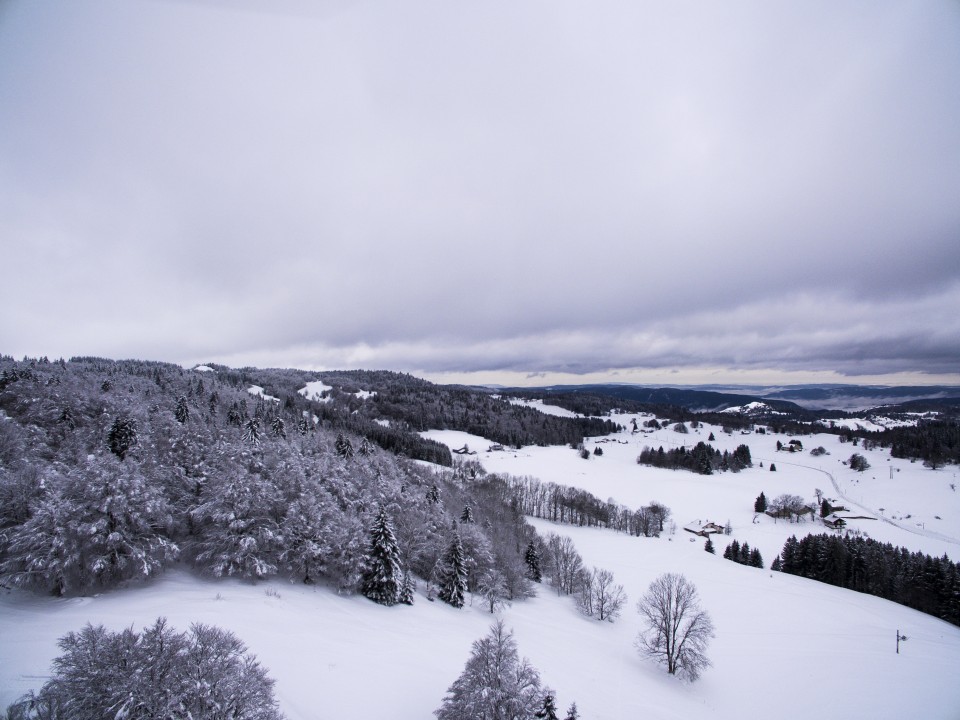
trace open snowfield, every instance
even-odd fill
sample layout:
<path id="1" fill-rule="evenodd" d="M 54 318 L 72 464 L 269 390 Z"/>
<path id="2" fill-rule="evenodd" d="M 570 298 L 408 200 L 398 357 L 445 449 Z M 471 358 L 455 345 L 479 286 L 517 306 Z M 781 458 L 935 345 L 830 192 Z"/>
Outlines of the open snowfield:
<path id="1" fill-rule="evenodd" d="M 863 449 L 840 444 L 834 436 L 803 437 L 804 453 L 776 453 L 774 435 L 728 435 L 707 427 L 684 436 L 667 429 L 647 436 L 622 433 L 600 444 L 605 454 L 583 461 L 569 448 L 525 448 L 519 451 L 484 453 L 490 442 L 460 433 L 428 433 L 456 448 L 467 442 L 487 469 L 578 486 L 635 508 L 656 498 L 671 507 L 678 530 L 657 539 L 533 521 L 538 529 L 572 536 L 587 565 L 611 569 L 631 599 L 622 617 L 611 625 L 579 616 L 571 598 L 559 598 L 545 585 L 536 598 L 507 607 L 501 614 L 514 631 L 520 648 L 557 694 L 561 710 L 576 700 L 584 719 L 709 717 L 718 720 L 764 717 L 808 719 L 813 713 L 850 718 L 918 717 L 948 720 L 960 718 L 960 628 L 894 603 L 791 576 L 745 567 L 703 552 L 703 540 L 681 530 L 690 521 L 732 522 L 734 538 L 760 548 L 768 567 L 787 535 L 824 531 L 820 524 L 753 519 L 752 502 L 762 489 L 769 499 L 786 492 L 812 499 L 815 487 L 836 498 L 828 471 L 845 494 L 898 524 L 877 520 L 851 522 L 873 537 L 934 554 L 960 555 L 960 511 L 951 468 L 934 472 L 903 461 L 888 462 L 885 451 L 863 452 L 873 467 L 859 475 L 838 462 Z M 291 720 L 376 717 L 407 720 L 428 718 L 463 667 L 473 641 L 486 633 L 493 617 L 479 603 L 457 610 L 418 595 L 415 605 L 384 608 L 358 596 L 342 597 L 327 589 L 279 580 L 257 583 L 203 580 L 178 570 L 147 584 L 88 598 L 58 599 L 14 591 L 0 593 L 0 707 L 45 681 L 60 636 L 88 622 L 139 629 L 163 614 L 180 631 L 193 622 L 216 624 L 237 633 L 270 671 L 281 707 Z M 694 685 L 680 681 L 637 653 L 633 642 L 641 626 L 634 605 L 652 579 L 664 571 L 683 572 L 697 587 L 718 633 L 707 654 L 715 664 Z M 740 473 L 703 476 L 637 466 L 634 460 L 642 447 L 704 441 L 712 429 L 720 449 L 749 444 L 756 467 Z M 833 454 L 814 459 L 808 449 L 823 444 Z M 895 631 L 909 638 L 895 655 Z M 730 538 L 718 537 L 718 553 Z"/>

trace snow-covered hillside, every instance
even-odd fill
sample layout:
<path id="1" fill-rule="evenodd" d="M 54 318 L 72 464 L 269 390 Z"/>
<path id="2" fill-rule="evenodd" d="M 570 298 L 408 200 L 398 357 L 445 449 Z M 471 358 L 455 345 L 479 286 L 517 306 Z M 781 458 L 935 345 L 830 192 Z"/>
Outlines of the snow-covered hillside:
<path id="1" fill-rule="evenodd" d="M 637 538 L 609 531 L 533 522 L 538 529 L 571 536 L 587 564 L 612 570 L 631 598 L 624 615 L 612 625 L 585 618 L 546 585 L 533 600 L 515 603 L 501 613 L 524 654 L 557 693 L 561 709 L 576 701 L 585 720 L 632 717 L 737 719 L 757 716 L 804 720 L 820 712 L 843 717 L 917 717 L 948 720 L 960 717 L 960 687 L 954 677 L 960 662 L 960 628 L 894 603 L 788 575 L 738 565 L 719 557 L 726 542 L 735 538 L 760 549 L 768 566 L 788 535 L 826 531 L 817 521 L 794 524 L 753 514 L 753 501 L 762 490 L 769 499 L 786 492 L 812 501 L 816 489 L 875 519 L 851 521 L 849 525 L 875 538 L 936 555 L 960 556 L 960 505 L 952 466 L 936 471 L 847 444 L 830 435 L 802 437 L 803 452 L 776 452 L 777 435 L 723 433 L 718 427 L 703 426 L 684 435 L 668 429 L 588 440 L 587 448 L 604 450 L 584 461 L 570 448 L 554 447 L 488 452 L 490 440 L 444 430 L 426 434 L 455 448 L 468 443 L 485 469 L 581 487 L 634 508 L 655 499 L 669 505 L 678 528 L 660 538 Z M 478 601 L 460 611 L 418 595 L 414 606 L 381 607 L 359 596 L 342 597 L 331 590 L 278 580 L 257 583 L 200 579 L 178 570 L 147 584 L 87 598 L 58 599 L 5 590 L 0 597 L 0 703 L 4 706 L 24 691 L 41 685 L 57 652 L 56 639 L 90 621 L 116 629 L 145 625 L 161 614 L 182 631 L 192 622 L 212 623 L 234 631 L 269 669 L 283 710 L 290 719 L 382 717 L 403 720 L 428 718 L 466 662 L 472 641 L 485 634 L 493 618 Z M 657 574 L 682 571 L 696 585 L 717 629 L 708 653 L 715 666 L 694 684 L 683 683 L 638 654 L 633 642 L 641 625 L 633 605 Z M 636 465 L 635 459 L 644 445 L 668 447 L 706 441 L 711 431 L 720 450 L 749 445 L 755 467 L 740 472 L 703 476 Z M 703 540 L 681 529 L 696 520 L 732 524 L 732 537 L 717 537 L 718 556 L 703 552 Z M 872 467 L 860 474 L 842 464 L 854 451 L 865 455 Z M 815 457 L 808 452 L 820 444 L 831 454 Z M 895 654 L 896 631 L 909 638 Z M 628 429 L 632 415 L 614 419 Z"/>

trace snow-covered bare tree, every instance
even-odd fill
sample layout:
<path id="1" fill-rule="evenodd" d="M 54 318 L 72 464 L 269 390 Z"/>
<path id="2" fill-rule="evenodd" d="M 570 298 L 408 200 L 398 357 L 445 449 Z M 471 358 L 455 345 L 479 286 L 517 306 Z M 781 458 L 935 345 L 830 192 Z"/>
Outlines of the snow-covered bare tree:
<path id="1" fill-rule="evenodd" d="M 578 607 L 582 613 L 594 617 L 601 621 L 613 622 L 620 614 L 628 599 L 622 585 L 615 583 L 613 573 L 607 570 L 594 567 L 591 574 L 586 575 L 577 598 Z"/>
<path id="2" fill-rule="evenodd" d="M 573 594 L 578 590 L 586 574 L 583 564 L 582 558 L 577 551 L 573 542 L 569 537 L 551 534 L 546 538 L 550 556 L 550 574 L 552 583 L 557 589 L 558 594 Z"/>
<path id="3" fill-rule="evenodd" d="M 478 584 L 478 590 L 484 599 L 485 604 L 489 609 L 490 613 L 494 613 L 499 608 L 507 603 L 508 593 L 508 589 L 504 575 L 497 569 L 491 568 L 484 573 L 481 577 Z"/>
<path id="4" fill-rule="evenodd" d="M 177 557 L 180 549 L 164 532 L 171 523 L 169 506 L 159 489 L 145 479 L 138 466 L 119 462 L 109 455 L 89 462 L 68 476 L 51 480 L 49 489 L 26 522 L 10 530 L 3 570 L 10 583 L 27 587 L 41 587 L 59 594 L 107 586 L 121 580 L 148 577 L 160 571 L 164 563 Z"/>
<path id="5" fill-rule="evenodd" d="M 709 641 L 714 635 L 714 628 L 708 613 L 701 608 L 697 588 L 681 574 L 667 573 L 655 579 L 637 605 L 638 612 L 646 620 L 647 629 L 639 634 L 636 644 L 642 653 L 665 664 L 669 673 L 696 680 L 704 669 L 712 665 L 705 653 Z"/>
<path id="6" fill-rule="evenodd" d="M 199 536 L 191 545 L 197 566 L 218 576 L 264 577 L 275 573 L 284 541 L 278 518 L 282 517 L 282 500 L 275 485 L 269 477 L 262 474 L 241 475 L 237 474 L 210 482 L 205 488 L 203 502 L 190 513 Z"/>
<path id="7" fill-rule="evenodd" d="M 439 720 L 530 720 L 543 705 L 539 672 L 525 658 L 521 660 L 512 632 L 507 631 L 501 620 L 492 626 L 489 634 L 473 643 L 471 655 L 461 675 L 450 687 L 440 707 L 434 713 Z"/>
<path id="8" fill-rule="evenodd" d="M 52 678 L 36 693 L 31 692 L 9 707 L 6 716 L 20 720 L 87 720 L 91 718 L 203 718 L 207 720 L 282 720 L 273 695 L 273 681 L 242 642 L 231 633 L 216 627 L 197 625 L 191 627 L 189 634 L 177 633 L 161 618 L 141 633 L 128 629 L 116 633 L 88 625 L 78 632 L 71 632 L 58 642 L 63 654 L 54 660 Z"/>

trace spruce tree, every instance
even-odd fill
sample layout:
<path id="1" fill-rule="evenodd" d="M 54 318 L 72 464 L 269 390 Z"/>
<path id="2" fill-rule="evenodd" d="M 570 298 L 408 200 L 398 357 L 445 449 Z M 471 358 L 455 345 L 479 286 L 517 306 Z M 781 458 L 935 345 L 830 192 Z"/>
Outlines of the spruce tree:
<path id="1" fill-rule="evenodd" d="M 399 598 L 399 602 L 403 604 L 410 605 L 414 605 L 414 598 L 415 582 L 409 570 L 404 572 L 403 581 L 400 592 Z"/>
<path id="2" fill-rule="evenodd" d="M 556 711 L 555 699 L 552 693 L 548 692 L 544 697 L 542 706 L 533 716 L 539 720 L 559 720 Z"/>
<path id="3" fill-rule="evenodd" d="M 524 557 L 524 561 L 528 569 L 528 577 L 533 581 L 538 583 L 542 582 L 542 571 L 540 555 L 534 542 L 530 542 L 527 547 Z"/>
<path id="4" fill-rule="evenodd" d="M 175 411 L 175 419 L 182 424 L 187 422 L 189 418 L 189 408 L 186 396 L 181 395 L 178 399 Z"/>
<path id="5" fill-rule="evenodd" d="M 335 450 L 338 456 L 344 459 L 349 459 L 353 456 L 354 452 L 352 444 L 349 439 L 345 437 L 342 433 L 339 433 L 335 442 Z"/>
<path id="6" fill-rule="evenodd" d="M 755 499 L 754 510 L 758 513 L 762 513 L 766 511 L 767 507 L 767 501 L 764 493 L 762 491 L 759 496 Z"/>
<path id="7" fill-rule="evenodd" d="M 137 422 L 130 417 L 122 416 L 116 419 L 112 424 L 108 434 L 107 440 L 110 450 L 122 461 L 133 446 L 137 444 L 138 438 Z"/>
<path id="8" fill-rule="evenodd" d="M 465 556 L 459 532 L 454 531 L 453 537 L 442 560 L 438 573 L 439 590 L 438 597 L 443 601 L 457 608 L 461 608 L 464 603 L 464 599 L 467 583 L 467 573 Z"/>
<path id="9" fill-rule="evenodd" d="M 460 519 L 461 522 L 469 523 L 473 523 L 474 521 L 473 513 L 470 504 L 466 504 L 461 514 Z"/>
<path id="10" fill-rule="evenodd" d="M 576 703 L 574 701 L 571 705 L 564 720 L 579 720 L 580 716 Z"/>
<path id="11" fill-rule="evenodd" d="M 705 543 L 704 550 L 709 553 L 715 554 L 715 548 L 712 542 L 712 539 L 708 536 Z"/>
<path id="12" fill-rule="evenodd" d="M 779 553 L 775 558 L 771 566 L 771 570 L 780 572 L 782 569 L 782 564 L 781 559 Z"/>
<path id="13" fill-rule="evenodd" d="M 373 601 L 386 605 L 393 605 L 401 600 L 403 577 L 398 546 L 390 519 L 385 509 L 381 506 L 370 530 L 368 551 L 365 560 L 361 583 L 361 593 Z"/>
<path id="14" fill-rule="evenodd" d="M 748 564 L 753 567 L 760 568 L 762 569 L 764 567 L 764 563 L 761 554 L 757 548 L 753 548 L 750 552 Z"/>

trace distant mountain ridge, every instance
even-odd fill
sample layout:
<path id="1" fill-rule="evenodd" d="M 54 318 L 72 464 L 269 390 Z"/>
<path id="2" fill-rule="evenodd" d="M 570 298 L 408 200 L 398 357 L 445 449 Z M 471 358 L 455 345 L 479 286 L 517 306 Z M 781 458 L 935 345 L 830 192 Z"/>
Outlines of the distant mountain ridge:
<path id="1" fill-rule="evenodd" d="M 713 385 L 695 386 L 649 386 L 648 385 L 612 384 L 557 385 L 529 388 L 504 388 L 503 392 L 525 395 L 540 394 L 545 396 L 561 394 L 599 395 L 642 403 L 680 406 L 692 411 L 713 412 L 760 402 L 777 411 L 802 414 L 806 411 L 827 410 L 856 411 L 894 405 L 906 410 L 930 409 L 936 406 L 960 407 L 960 386 L 870 386 L 848 385 L 736 386 Z"/>

